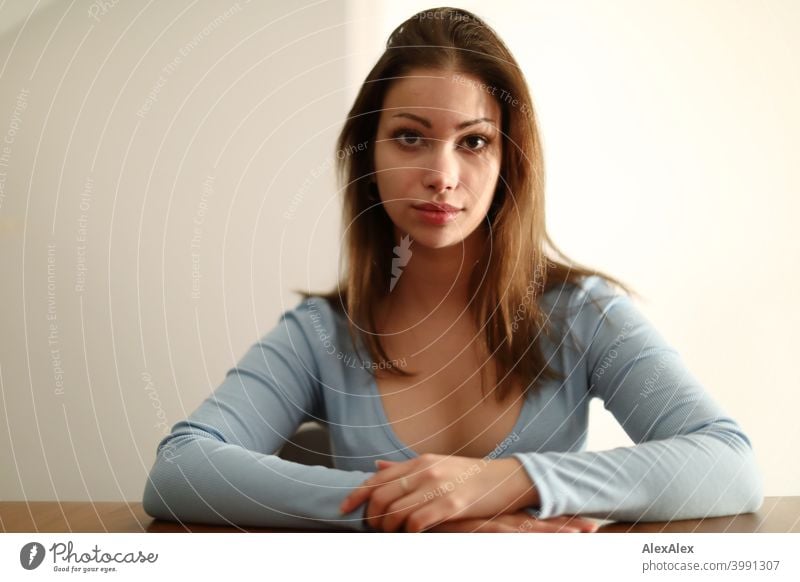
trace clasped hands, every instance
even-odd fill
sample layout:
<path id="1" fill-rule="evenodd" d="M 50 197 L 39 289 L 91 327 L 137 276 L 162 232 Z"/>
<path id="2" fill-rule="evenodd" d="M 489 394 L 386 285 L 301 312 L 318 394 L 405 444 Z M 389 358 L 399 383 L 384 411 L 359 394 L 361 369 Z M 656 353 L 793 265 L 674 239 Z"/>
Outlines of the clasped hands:
<path id="1" fill-rule="evenodd" d="M 577 516 L 563 516 L 541 520 L 522 510 L 526 507 L 538 504 L 538 493 L 520 462 L 516 458 L 496 459 L 479 459 L 467 457 L 427 453 L 403 462 L 377 460 L 378 471 L 349 494 L 339 507 L 342 514 L 347 513 L 366 503 L 365 520 L 372 529 L 387 532 L 407 531 L 413 532 L 595 532 L 598 524 Z"/>

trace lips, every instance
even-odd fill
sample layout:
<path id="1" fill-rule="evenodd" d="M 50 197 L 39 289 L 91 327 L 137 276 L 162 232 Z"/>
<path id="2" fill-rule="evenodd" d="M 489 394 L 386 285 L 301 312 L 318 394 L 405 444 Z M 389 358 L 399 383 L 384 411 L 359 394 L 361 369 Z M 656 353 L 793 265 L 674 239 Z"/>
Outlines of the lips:
<path id="1" fill-rule="evenodd" d="M 461 209 L 448 204 L 426 203 L 421 204 L 417 204 L 412 206 L 414 208 L 431 212 L 454 213 L 460 211 Z"/>
<path id="2" fill-rule="evenodd" d="M 446 204 L 430 203 L 417 204 L 412 206 L 417 212 L 418 218 L 427 224 L 439 227 L 453 223 L 456 219 L 462 209 Z"/>

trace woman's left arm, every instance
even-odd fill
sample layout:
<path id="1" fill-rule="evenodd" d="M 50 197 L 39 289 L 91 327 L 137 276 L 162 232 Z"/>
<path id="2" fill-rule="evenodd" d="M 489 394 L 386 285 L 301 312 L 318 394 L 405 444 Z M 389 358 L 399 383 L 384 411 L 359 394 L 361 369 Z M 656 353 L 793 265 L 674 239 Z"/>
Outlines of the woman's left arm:
<path id="1" fill-rule="evenodd" d="M 604 451 L 556 452 L 513 452 L 508 458 L 492 460 L 427 454 L 402 463 L 388 463 L 349 495 L 342 506 L 346 512 L 366 502 L 365 518 L 370 526 L 386 531 L 419 531 L 446 520 L 487 517 L 524 509 L 533 517 L 543 520 L 566 515 L 591 517 L 621 521 L 663 521 L 720 516 L 755 511 L 763 504 L 762 480 L 750 442 L 741 428 L 708 394 L 672 348 L 627 296 L 614 294 L 609 286 L 594 276 L 568 299 L 565 328 L 579 342 L 576 350 L 564 345 L 560 360 L 585 397 L 599 397 L 636 444 Z"/>
<path id="2" fill-rule="evenodd" d="M 662 521 L 730 515 L 758 510 L 763 500 L 763 486 L 750 441 L 738 424 L 719 406 L 687 368 L 677 351 L 670 346 L 626 295 L 609 295 L 610 286 L 593 277 L 586 287 L 574 295 L 571 307 L 579 312 L 569 328 L 585 346 L 576 356 L 584 359 L 590 395 L 601 399 L 636 445 L 595 452 L 519 452 L 511 454 L 523 464 L 539 495 L 539 506 L 528 508 L 531 514 L 542 519 L 568 514 L 623 521 Z M 598 300 L 599 310 L 590 300 Z"/>

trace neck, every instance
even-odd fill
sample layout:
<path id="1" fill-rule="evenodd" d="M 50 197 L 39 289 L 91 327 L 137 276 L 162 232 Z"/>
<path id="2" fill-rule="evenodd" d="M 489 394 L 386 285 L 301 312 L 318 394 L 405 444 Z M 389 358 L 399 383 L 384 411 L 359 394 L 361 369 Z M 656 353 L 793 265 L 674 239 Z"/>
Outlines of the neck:
<path id="1" fill-rule="evenodd" d="M 399 309 L 406 313 L 415 314 L 423 318 L 438 314 L 465 313 L 469 302 L 469 283 L 471 275 L 479 259 L 485 243 L 485 235 L 479 227 L 465 239 L 463 244 L 457 244 L 446 248 L 434 249 L 412 245 L 411 249 L 412 257 L 402 269 L 395 286 L 386 299 L 393 311 Z M 400 245 L 399 234 L 396 239 Z"/>

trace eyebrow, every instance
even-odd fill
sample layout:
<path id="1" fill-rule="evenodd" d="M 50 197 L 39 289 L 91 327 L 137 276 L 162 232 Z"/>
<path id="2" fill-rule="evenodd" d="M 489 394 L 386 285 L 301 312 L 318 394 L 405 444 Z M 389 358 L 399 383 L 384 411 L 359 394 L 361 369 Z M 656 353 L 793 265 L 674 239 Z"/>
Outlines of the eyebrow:
<path id="1" fill-rule="evenodd" d="M 392 116 L 395 117 L 402 117 L 411 119 L 417 121 L 428 129 L 432 128 L 432 123 L 428 119 L 411 113 L 401 112 Z M 483 122 L 487 122 L 493 125 L 496 125 L 493 119 L 484 117 L 465 121 L 455 126 L 455 129 L 459 130 Z"/>

